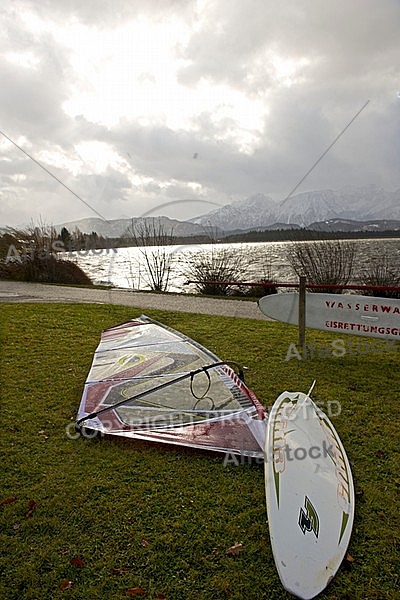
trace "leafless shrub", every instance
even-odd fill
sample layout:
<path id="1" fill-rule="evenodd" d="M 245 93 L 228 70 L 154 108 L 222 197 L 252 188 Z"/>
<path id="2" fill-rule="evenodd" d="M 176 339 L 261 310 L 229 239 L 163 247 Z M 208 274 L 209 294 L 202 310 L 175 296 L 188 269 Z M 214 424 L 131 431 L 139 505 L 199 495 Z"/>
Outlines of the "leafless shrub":
<path id="1" fill-rule="evenodd" d="M 372 286 L 400 286 L 400 272 L 398 264 L 394 262 L 386 250 L 384 250 L 377 260 L 370 263 L 365 267 L 360 278 L 362 284 Z M 400 298 L 400 291 L 380 290 L 362 290 L 361 295 L 389 298 Z"/>
<path id="2" fill-rule="evenodd" d="M 6 260 L 7 256 L 8 255 L 10 246 L 15 245 L 16 240 L 15 238 L 9 230 L 5 231 L 0 237 L 0 261 L 2 261 Z"/>
<path id="3" fill-rule="evenodd" d="M 40 221 L 36 226 L 33 222 L 25 228 L 7 228 L 0 244 L 1 253 L 0 278 L 24 281 L 51 283 L 78 284 L 91 285 L 91 280 L 76 264 L 68 260 L 63 260 L 57 257 L 52 244 L 59 239 L 55 228 Z"/>
<path id="4" fill-rule="evenodd" d="M 263 277 L 253 282 L 255 283 L 268 285 L 263 285 L 243 286 L 243 288 L 240 288 L 240 295 L 248 297 L 260 298 L 269 295 L 278 293 L 278 289 L 273 278 Z"/>
<path id="5" fill-rule="evenodd" d="M 276 281 L 273 275 L 272 266 L 270 257 L 263 247 L 261 252 L 254 248 L 249 250 L 248 255 L 247 254 L 249 267 L 253 272 L 248 278 L 249 282 L 264 284 L 269 284 L 262 286 L 244 286 L 239 288 L 240 295 L 248 297 L 260 298 L 264 296 L 278 293 L 278 288 L 274 285 Z M 256 269 L 258 276 L 254 277 L 254 269 Z"/>
<path id="6" fill-rule="evenodd" d="M 137 266 L 140 272 L 144 272 L 143 278 L 150 289 L 161 292 L 166 291 L 168 286 L 172 264 L 172 255 L 168 247 L 174 243 L 173 231 L 167 232 L 160 218 L 144 218 L 137 221 L 132 221 L 131 227 L 129 228 L 128 233 L 134 245 L 139 248 L 140 254 Z"/>
<path id="7" fill-rule="evenodd" d="M 317 284 L 321 284 L 321 287 L 315 288 L 311 291 L 318 292 L 340 293 L 343 291 L 324 287 L 324 284 L 334 284 L 345 285 L 349 283 L 352 278 L 356 253 L 356 245 L 350 242 L 341 240 L 320 240 L 308 242 L 294 242 L 289 245 L 286 256 L 289 263 L 297 275 L 306 277 L 307 283 Z"/>
<path id="8" fill-rule="evenodd" d="M 78 265 L 71 261 L 59 259 L 51 255 L 44 258 L 35 257 L 33 259 L 29 257 L 21 262 L 14 261 L 6 264 L 0 262 L 0 279 L 4 279 L 20 281 L 32 282 L 70 284 L 75 285 L 92 285 L 90 278 L 82 271 Z"/>
<path id="9" fill-rule="evenodd" d="M 197 293 L 208 295 L 220 295 L 224 296 L 237 294 L 238 290 L 237 286 L 229 284 L 232 282 L 239 282 L 245 278 L 248 270 L 248 261 L 245 249 L 242 247 L 219 247 L 212 245 L 205 250 L 200 251 L 190 257 L 184 268 L 184 273 L 188 280 L 196 282 L 195 287 Z"/>

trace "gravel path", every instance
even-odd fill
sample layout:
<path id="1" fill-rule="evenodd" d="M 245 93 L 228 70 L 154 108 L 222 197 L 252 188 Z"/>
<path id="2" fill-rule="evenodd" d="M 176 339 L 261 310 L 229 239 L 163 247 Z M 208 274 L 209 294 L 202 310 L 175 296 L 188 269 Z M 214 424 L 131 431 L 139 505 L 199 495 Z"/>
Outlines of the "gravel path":
<path id="1" fill-rule="evenodd" d="M 255 301 L 249 301 L 231 300 L 190 296 L 183 294 L 158 294 L 115 289 L 106 290 L 60 286 L 0 280 L 0 302 L 72 302 L 95 303 L 123 305 L 147 309 L 157 309 L 202 314 L 229 316 L 262 320 L 270 320 L 262 314 Z"/>

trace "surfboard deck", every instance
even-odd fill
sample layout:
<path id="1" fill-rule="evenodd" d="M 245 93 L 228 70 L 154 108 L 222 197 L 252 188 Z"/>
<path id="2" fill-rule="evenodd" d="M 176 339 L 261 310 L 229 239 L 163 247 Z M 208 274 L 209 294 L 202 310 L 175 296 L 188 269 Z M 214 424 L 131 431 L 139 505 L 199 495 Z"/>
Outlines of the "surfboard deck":
<path id="1" fill-rule="evenodd" d="M 400 299 L 389 299 L 348 294 L 342 295 L 336 294 L 308 293 L 306 295 L 306 327 L 343 334 L 349 334 L 386 339 L 396 339 L 400 341 Z M 265 296 L 259 300 L 259 308 L 267 317 L 290 324 L 298 324 L 298 309 L 299 295 L 295 293 L 283 293 Z"/>
<path id="2" fill-rule="evenodd" d="M 327 586 L 337 571 L 345 555 L 350 538 L 354 516 L 354 486 L 349 462 L 338 435 L 329 419 L 306 394 L 283 392 L 275 402 L 268 419 L 265 452 L 265 479 L 268 520 L 271 543 L 276 567 L 283 586 L 294 595 L 305 600 L 313 598 Z"/>

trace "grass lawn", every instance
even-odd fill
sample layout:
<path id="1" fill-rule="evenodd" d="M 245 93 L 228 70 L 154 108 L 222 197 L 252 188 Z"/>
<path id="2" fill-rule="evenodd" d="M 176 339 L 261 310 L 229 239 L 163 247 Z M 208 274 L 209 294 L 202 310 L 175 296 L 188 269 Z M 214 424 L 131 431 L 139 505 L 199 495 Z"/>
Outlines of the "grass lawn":
<path id="1" fill-rule="evenodd" d="M 5 600 L 94 599 L 120 599 L 130 597 L 176 600 L 284 600 L 292 597 L 281 588 L 270 548 L 264 496 L 264 477 L 261 465 L 223 466 L 223 456 L 106 439 L 95 441 L 67 438 L 66 427 L 75 419 L 84 383 L 101 330 L 139 315 L 140 309 L 104 305 L 50 304 L 2 304 L 0 315 L 1 354 L 0 389 L 1 430 L 0 529 L 0 598 Z M 236 360 L 248 367 L 247 382 L 264 404 L 269 406 L 282 391 L 307 391 L 314 379 L 318 380 L 312 397 L 323 407 L 340 405 L 341 413 L 331 417 L 351 460 L 357 496 L 355 522 L 349 551 L 353 561 L 342 568 L 321 599 L 338 600 L 382 600 L 399 598 L 400 547 L 399 508 L 399 443 L 400 349 L 384 353 L 284 361 L 290 343 L 297 340 L 297 328 L 278 323 L 148 310 L 148 315 L 193 337 L 223 358 Z M 329 345 L 334 335 L 308 330 L 306 341 Z M 243 544 L 239 555 L 225 552 L 236 543 Z"/>

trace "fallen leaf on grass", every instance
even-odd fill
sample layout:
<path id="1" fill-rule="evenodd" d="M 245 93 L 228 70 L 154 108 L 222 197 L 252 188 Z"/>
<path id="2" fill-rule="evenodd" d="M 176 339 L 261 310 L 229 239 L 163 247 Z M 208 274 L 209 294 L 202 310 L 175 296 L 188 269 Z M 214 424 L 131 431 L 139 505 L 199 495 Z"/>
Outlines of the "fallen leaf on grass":
<path id="1" fill-rule="evenodd" d="M 148 547 L 150 544 L 148 540 L 144 539 L 141 542 L 141 546 L 144 547 Z"/>
<path id="2" fill-rule="evenodd" d="M 29 500 L 28 505 L 28 509 L 25 514 L 25 518 L 27 519 L 28 518 L 32 515 L 35 510 L 37 503 L 33 500 Z"/>
<path id="3" fill-rule="evenodd" d="M 84 562 L 81 557 L 77 556 L 75 556 L 70 560 L 70 564 L 73 566 L 80 568 L 84 566 Z"/>
<path id="4" fill-rule="evenodd" d="M 229 555 L 239 555 L 239 554 L 243 547 L 243 544 L 241 543 L 236 543 L 228 549 L 226 550 L 226 554 Z"/>
<path id="5" fill-rule="evenodd" d="M 134 587 L 136 588 L 129 588 L 126 590 L 126 594 L 129 595 L 147 595 L 147 593 L 145 589 L 138 587 Z"/>
<path id="6" fill-rule="evenodd" d="M 376 452 L 376 456 L 379 458 L 386 458 L 388 457 L 388 453 L 384 450 L 377 450 Z"/>
<path id="7" fill-rule="evenodd" d="M 13 497 L 5 499 L 0 502 L 0 506 L 3 505 L 12 503 L 16 501 L 17 499 L 16 497 Z"/>
<path id="8" fill-rule="evenodd" d="M 354 559 L 348 552 L 342 562 L 342 569 L 345 571 L 351 571 L 352 567 L 352 563 L 354 562 Z"/>
<path id="9" fill-rule="evenodd" d="M 60 583 L 59 588 L 63 591 L 72 588 L 72 587 L 74 584 L 74 582 L 70 580 L 64 580 Z"/>

